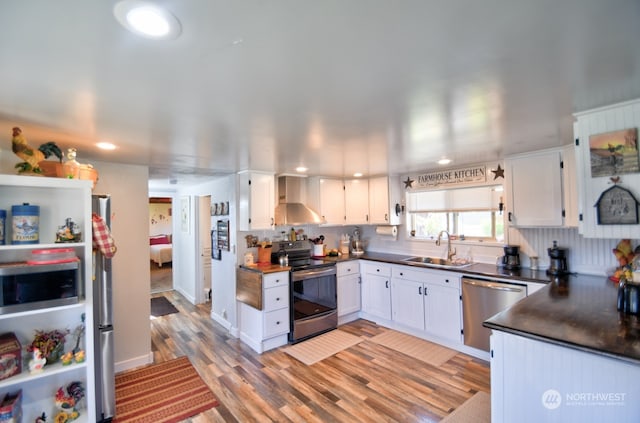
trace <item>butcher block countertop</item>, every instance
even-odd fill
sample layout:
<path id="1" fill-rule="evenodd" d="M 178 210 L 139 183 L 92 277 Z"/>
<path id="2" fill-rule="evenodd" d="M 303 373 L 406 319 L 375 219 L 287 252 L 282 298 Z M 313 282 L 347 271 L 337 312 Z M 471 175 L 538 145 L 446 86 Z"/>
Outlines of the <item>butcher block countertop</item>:
<path id="1" fill-rule="evenodd" d="M 287 272 L 292 268 L 288 266 L 280 266 L 279 264 L 263 263 L 259 263 L 250 266 L 244 265 L 239 266 L 246 270 L 258 272 L 265 274 L 285 271 Z"/>
<path id="2" fill-rule="evenodd" d="M 640 364 L 640 319 L 636 316 L 618 312 L 617 307 L 617 284 L 612 283 L 605 276 L 595 276 L 574 275 L 561 279 L 557 279 L 533 294 L 484 322 L 485 327 L 537 340 Z"/>

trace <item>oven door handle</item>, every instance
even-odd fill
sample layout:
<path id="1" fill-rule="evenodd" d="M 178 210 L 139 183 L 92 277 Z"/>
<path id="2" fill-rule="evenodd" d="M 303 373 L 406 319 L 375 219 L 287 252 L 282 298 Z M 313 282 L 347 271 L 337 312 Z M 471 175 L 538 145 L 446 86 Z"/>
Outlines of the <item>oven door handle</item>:
<path id="1" fill-rule="evenodd" d="M 326 267 L 328 268 L 314 269 L 294 271 L 291 272 L 292 277 L 292 281 L 298 281 L 311 278 L 318 277 L 334 275 L 337 273 L 335 267 Z"/>

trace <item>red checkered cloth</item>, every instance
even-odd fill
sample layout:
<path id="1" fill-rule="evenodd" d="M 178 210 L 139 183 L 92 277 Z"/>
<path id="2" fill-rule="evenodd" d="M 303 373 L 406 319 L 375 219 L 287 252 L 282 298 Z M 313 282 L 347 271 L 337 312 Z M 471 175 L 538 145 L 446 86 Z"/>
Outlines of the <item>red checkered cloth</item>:
<path id="1" fill-rule="evenodd" d="M 107 225 L 103 218 L 95 213 L 93 213 L 92 216 L 93 238 L 93 248 L 98 250 L 103 254 L 105 258 L 111 258 L 115 255 L 117 248 Z"/>

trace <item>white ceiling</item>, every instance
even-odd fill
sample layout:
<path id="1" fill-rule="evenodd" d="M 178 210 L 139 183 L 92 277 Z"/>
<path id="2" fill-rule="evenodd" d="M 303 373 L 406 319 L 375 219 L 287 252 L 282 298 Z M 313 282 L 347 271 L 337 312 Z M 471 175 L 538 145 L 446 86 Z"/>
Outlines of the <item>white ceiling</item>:
<path id="1" fill-rule="evenodd" d="M 20 126 L 31 144 L 54 140 L 62 147 L 77 147 L 80 162 L 95 160 L 149 165 L 152 180 L 191 180 L 193 175 L 218 175 L 248 169 L 289 173 L 302 164 L 314 175 L 347 176 L 358 170 L 366 175 L 428 170 L 437 166 L 434 162 L 444 156 L 454 159 L 450 166 L 495 160 L 508 154 L 571 143 L 573 112 L 640 97 L 640 0 L 173 0 L 155 1 L 166 6 L 182 23 L 182 36 L 172 41 L 156 41 L 138 37 L 119 25 L 112 13 L 116 0 L 5 0 L 0 3 L 0 56 L 0 134 L 6 134 L 0 148 L 9 148 L 12 126 Z M 113 152 L 100 152 L 93 144 L 104 139 L 120 146 Z"/>

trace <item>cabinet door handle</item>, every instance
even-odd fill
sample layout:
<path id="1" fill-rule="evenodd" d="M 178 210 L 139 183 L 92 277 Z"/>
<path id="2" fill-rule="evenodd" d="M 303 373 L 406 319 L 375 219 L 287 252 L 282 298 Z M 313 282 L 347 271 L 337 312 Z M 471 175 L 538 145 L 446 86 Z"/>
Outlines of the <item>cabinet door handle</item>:
<path id="1" fill-rule="evenodd" d="M 449 283 L 449 279 L 445 279 L 445 282 L 448 283 Z"/>
<path id="2" fill-rule="evenodd" d="M 358 282 L 360 285 L 361 283 L 361 277 L 359 277 Z"/>
<path id="3" fill-rule="evenodd" d="M 271 226 L 274 226 L 275 223 L 274 218 L 271 218 Z"/>
<path id="4" fill-rule="evenodd" d="M 388 279 L 385 283 L 385 287 L 388 288 L 389 288 L 389 283 Z"/>
<path id="5" fill-rule="evenodd" d="M 510 212 L 508 212 L 508 221 L 511 222 L 512 222 L 512 213 Z"/>
<path id="6" fill-rule="evenodd" d="M 419 287 L 419 295 L 422 295 L 422 287 Z"/>
<path id="7" fill-rule="evenodd" d="M 400 272 L 400 276 L 403 276 L 404 275 L 403 272 Z"/>
<path id="8" fill-rule="evenodd" d="M 278 297 L 277 296 L 276 301 L 280 301 L 280 297 Z"/>
<path id="9" fill-rule="evenodd" d="M 282 322 L 278 321 L 277 320 L 276 325 L 278 325 Z"/>
<path id="10" fill-rule="evenodd" d="M 424 290 L 424 295 L 427 296 L 428 294 L 427 289 L 429 288 L 425 287 Z"/>
<path id="11" fill-rule="evenodd" d="M 385 221 L 388 221 L 389 220 L 388 215 L 389 214 L 385 213 L 384 218 Z"/>
<path id="12" fill-rule="evenodd" d="M 380 269 L 376 269 L 376 272 L 380 272 Z"/>

